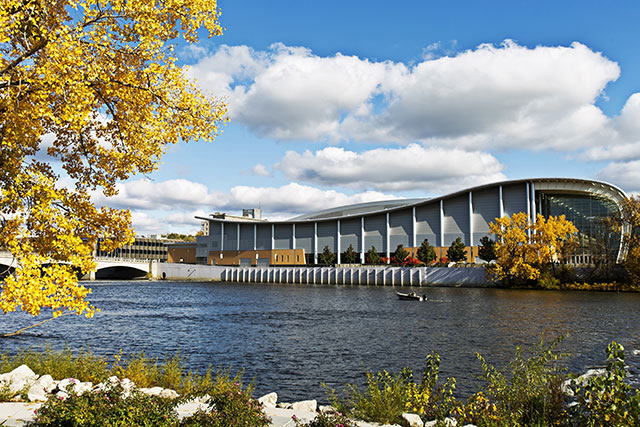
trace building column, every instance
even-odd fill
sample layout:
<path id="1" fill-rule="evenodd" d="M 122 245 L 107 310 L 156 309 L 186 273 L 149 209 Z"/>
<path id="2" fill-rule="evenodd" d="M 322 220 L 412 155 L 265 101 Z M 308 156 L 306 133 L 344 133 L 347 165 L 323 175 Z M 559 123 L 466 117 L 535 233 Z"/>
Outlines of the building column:
<path id="1" fill-rule="evenodd" d="M 271 251 L 274 251 L 275 249 L 275 226 L 273 223 L 271 226 Z"/>
<path id="2" fill-rule="evenodd" d="M 292 226 L 292 249 L 294 250 L 296 249 L 295 238 L 295 231 L 296 231 L 295 227 L 295 223 L 293 223 Z"/>
<path id="3" fill-rule="evenodd" d="M 318 241 L 317 222 L 314 222 L 314 264 L 317 265 L 318 263 L 318 244 L 317 246 Z"/>
<path id="4" fill-rule="evenodd" d="M 499 187 L 499 218 L 502 218 L 504 215 L 504 209 L 503 192 L 503 188 L 501 184 Z"/>
<path id="5" fill-rule="evenodd" d="M 412 209 L 412 247 L 417 247 L 416 228 L 416 209 L 414 206 Z"/>
<path id="6" fill-rule="evenodd" d="M 220 251 L 222 252 L 224 249 L 224 222 L 221 222 L 221 236 Z"/>
<path id="7" fill-rule="evenodd" d="M 365 264 L 365 218 L 363 215 L 361 218 L 361 264 Z"/>
<path id="8" fill-rule="evenodd" d="M 337 240 L 336 244 L 337 252 L 337 264 L 341 264 L 341 244 L 340 240 L 341 236 L 341 222 L 339 219 L 337 222 Z"/>
<path id="9" fill-rule="evenodd" d="M 443 201 L 441 198 L 440 203 L 440 246 L 442 249 L 445 245 L 444 244 L 444 210 Z"/>
<path id="10" fill-rule="evenodd" d="M 535 185 L 534 182 L 531 182 L 531 191 L 532 211 L 532 220 L 535 225 L 536 222 L 536 213 L 537 215 L 536 208 Z"/>
<path id="11" fill-rule="evenodd" d="M 526 186 L 526 190 L 527 206 L 527 210 L 528 224 L 531 224 L 531 206 L 530 191 L 529 184 L 527 181 Z M 527 231 L 527 235 L 530 240 L 531 237 L 531 231 L 529 228 Z"/>
<path id="12" fill-rule="evenodd" d="M 386 214 L 386 250 L 387 264 L 390 264 L 390 217 L 388 211 Z"/>
<path id="13" fill-rule="evenodd" d="M 473 260 L 473 246 L 474 242 L 473 229 L 473 203 L 472 192 L 470 191 L 468 196 L 469 198 L 469 237 L 470 241 L 466 243 L 470 250 L 472 262 Z"/>
<path id="14" fill-rule="evenodd" d="M 240 249 L 240 223 L 237 223 L 237 249 L 236 249 L 239 253 Z"/>
<path id="15" fill-rule="evenodd" d="M 257 224 L 254 224 L 253 231 L 253 250 L 256 251 L 257 249 Z"/>

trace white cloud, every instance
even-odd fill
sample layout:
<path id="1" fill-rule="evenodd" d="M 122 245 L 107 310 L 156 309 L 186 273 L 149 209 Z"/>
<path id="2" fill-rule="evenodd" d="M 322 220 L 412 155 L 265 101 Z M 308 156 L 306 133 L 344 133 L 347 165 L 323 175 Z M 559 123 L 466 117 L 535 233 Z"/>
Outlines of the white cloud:
<path id="1" fill-rule="evenodd" d="M 301 154 L 293 151 L 288 152 L 276 167 L 292 180 L 308 182 L 320 185 L 349 187 L 359 189 L 371 188 L 382 191 L 414 190 L 419 189 L 425 192 L 433 192 L 440 194 L 463 188 L 506 179 L 502 173 L 503 165 L 494 157 L 487 153 L 435 147 L 425 147 L 418 144 L 411 144 L 406 147 L 393 149 L 387 148 L 380 148 L 358 153 L 335 147 L 328 147 L 315 152 L 306 151 Z"/>
<path id="2" fill-rule="evenodd" d="M 255 51 L 245 46 L 223 46 L 215 54 L 204 57 L 191 68 L 191 72 L 212 93 L 229 95 L 231 119 L 243 123 L 259 135 L 282 140 L 395 142 L 404 144 L 413 142 L 469 149 L 505 149 L 510 148 L 553 149 L 573 152 L 588 147 L 636 142 L 640 136 L 640 93 L 631 97 L 620 117 L 613 119 L 607 118 L 595 104 L 607 85 L 618 78 L 620 70 L 617 64 L 579 42 L 564 46 L 526 48 L 508 40 L 499 46 L 485 45 L 449 56 L 427 58 L 413 66 L 388 61 L 378 62 L 339 54 L 329 57 L 316 56 L 308 49 L 277 44 L 265 51 Z M 430 45 L 428 52 L 438 48 Z"/>
<path id="3" fill-rule="evenodd" d="M 252 169 L 252 174 L 258 176 L 268 177 L 270 175 L 269 172 L 265 166 L 261 164 L 256 164 Z"/>
<path id="4" fill-rule="evenodd" d="M 598 178 L 608 182 L 614 183 L 620 187 L 626 192 L 630 193 L 632 192 L 636 193 L 640 192 L 640 160 L 634 160 L 636 161 L 624 162 L 615 162 L 611 163 L 598 173 Z"/>
<path id="5" fill-rule="evenodd" d="M 235 186 L 227 192 L 212 191 L 202 184 L 185 180 L 172 180 L 161 182 L 154 182 L 147 180 L 124 182 L 118 185 L 119 195 L 107 199 L 96 193 L 93 199 L 98 206 L 107 205 L 117 208 L 132 208 L 132 223 L 138 234 L 163 234 L 169 232 L 196 232 L 199 228 L 199 222 L 194 216 L 205 216 L 210 213 L 219 211 L 239 215 L 243 208 L 263 208 L 263 217 L 273 220 L 285 219 L 296 215 L 344 205 L 397 198 L 395 196 L 375 191 L 366 191 L 351 195 L 341 192 L 292 183 L 278 187 Z"/>

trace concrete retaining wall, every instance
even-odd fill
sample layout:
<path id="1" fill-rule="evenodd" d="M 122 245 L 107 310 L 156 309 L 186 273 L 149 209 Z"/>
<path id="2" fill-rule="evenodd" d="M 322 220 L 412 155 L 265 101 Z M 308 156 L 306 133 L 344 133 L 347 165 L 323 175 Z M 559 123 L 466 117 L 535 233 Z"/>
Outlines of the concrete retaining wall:
<path id="1" fill-rule="evenodd" d="M 171 280 L 208 280 L 233 282 L 313 284 L 365 285 L 382 286 L 483 286 L 488 285 L 483 268 L 456 268 L 434 267 L 405 268 L 401 267 L 267 267 L 263 268 L 253 267 L 231 267 L 162 263 L 154 263 L 152 270 L 153 277 L 158 279 L 165 278 Z"/>

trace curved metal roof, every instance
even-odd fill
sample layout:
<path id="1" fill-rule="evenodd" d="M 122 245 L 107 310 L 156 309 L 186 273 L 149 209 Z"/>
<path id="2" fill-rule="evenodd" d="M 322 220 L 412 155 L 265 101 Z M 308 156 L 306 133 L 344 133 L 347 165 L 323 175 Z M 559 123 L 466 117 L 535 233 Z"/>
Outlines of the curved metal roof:
<path id="1" fill-rule="evenodd" d="M 489 183 L 433 198 L 389 200 L 348 205 L 337 207 L 295 217 L 287 220 L 279 221 L 266 221 L 270 223 L 290 223 L 321 222 L 342 219 L 354 216 L 367 216 L 390 212 L 437 202 L 471 192 L 479 191 L 493 187 L 514 185 L 528 183 L 533 183 L 536 190 L 543 190 L 547 192 L 570 193 L 582 194 L 587 193 L 609 198 L 618 203 L 627 196 L 623 190 L 611 184 L 602 181 L 572 178 L 532 178 L 526 179 L 511 180 Z M 220 221 L 220 219 L 196 217 L 196 218 L 214 221 Z"/>

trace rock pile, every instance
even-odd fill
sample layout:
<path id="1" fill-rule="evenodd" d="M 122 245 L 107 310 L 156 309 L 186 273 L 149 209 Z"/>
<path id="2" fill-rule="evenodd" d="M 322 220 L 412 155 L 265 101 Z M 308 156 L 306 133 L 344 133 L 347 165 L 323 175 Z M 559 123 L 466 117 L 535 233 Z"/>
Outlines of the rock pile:
<path id="1" fill-rule="evenodd" d="M 90 382 L 82 382 L 74 378 L 68 378 L 56 381 L 49 375 L 38 376 L 26 365 L 22 365 L 8 373 L 0 374 L 0 390 L 16 396 L 11 399 L 15 402 L 45 402 L 52 394 L 61 399 L 66 399 L 70 394 L 79 395 L 87 392 L 104 390 L 116 384 L 121 386 L 125 395 L 131 393 L 134 389 L 145 394 L 174 399 L 178 397 L 178 393 L 173 390 L 159 387 L 147 388 L 138 388 L 130 379 L 120 379 L 114 376 L 109 378 L 104 382 L 95 385 Z"/>

